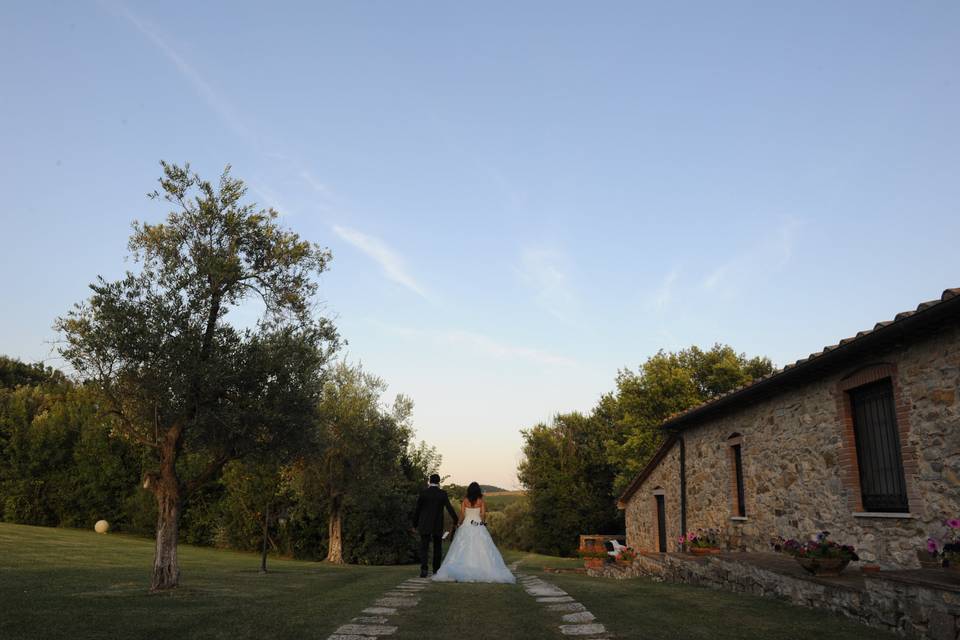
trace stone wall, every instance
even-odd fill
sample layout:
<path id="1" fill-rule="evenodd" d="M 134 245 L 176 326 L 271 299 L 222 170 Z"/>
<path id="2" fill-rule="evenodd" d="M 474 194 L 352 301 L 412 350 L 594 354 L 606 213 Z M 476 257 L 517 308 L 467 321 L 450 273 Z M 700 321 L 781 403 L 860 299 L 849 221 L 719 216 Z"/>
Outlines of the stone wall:
<path id="1" fill-rule="evenodd" d="M 667 551 L 674 551 L 678 549 L 677 540 L 681 534 L 680 495 L 678 480 L 680 471 L 679 460 L 679 445 L 674 445 L 626 506 L 625 513 L 627 545 L 639 550 L 648 551 L 658 551 L 658 529 L 657 512 L 654 491 L 661 488 L 664 492 L 667 542 Z"/>
<path id="2" fill-rule="evenodd" d="M 770 537 L 777 535 L 806 539 L 817 531 L 828 530 L 837 542 L 855 544 L 863 560 L 889 568 L 917 567 L 915 551 L 923 546 L 927 536 L 942 529 L 943 520 L 960 514 L 960 328 L 952 326 L 895 350 L 877 354 L 848 369 L 830 372 L 820 379 L 777 394 L 683 431 L 686 447 L 688 529 L 713 528 L 723 530 L 728 547 L 751 551 L 767 551 Z M 910 498 L 910 517 L 887 518 L 854 516 L 860 495 L 849 467 L 857 455 L 845 438 L 844 381 L 868 368 L 891 371 L 898 402 L 898 418 L 907 441 L 901 442 Z M 625 507 L 629 543 L 641 550 L 655 550 L 656 518 L 651 496 L 652 487 L 660 485 L 668 492 L 668 517 L 679 515 L 679 467 L 676 447 L 635 493 Z M 728 438 L 740 434 L 745 491 L 746 519 L 733 519 L 733 471 Z M 676 540 L 679 527 L 668 531 L 668 540 Z"/>
<path id="3" fill-rule="evenodd" d="M 896 576 L 913 572 L 863 574 L 862 582 L 844 584 L 837 581 L 790 575 L 758 564 L 733 560 L 728 557 L 711 557 L 695 560 L 685 555 L 664 554 L 652 556 L 640 556 L 628 567 L 611 564 L 588 572 L 591 576 L 623 579 L 644 576 L 670 581 L 787 600 L 793 604 L 827 610 L 876 628 L 887 630 L 912 639 L 953 640 L 960 638 L 960 583 L 935 585 Z"/>

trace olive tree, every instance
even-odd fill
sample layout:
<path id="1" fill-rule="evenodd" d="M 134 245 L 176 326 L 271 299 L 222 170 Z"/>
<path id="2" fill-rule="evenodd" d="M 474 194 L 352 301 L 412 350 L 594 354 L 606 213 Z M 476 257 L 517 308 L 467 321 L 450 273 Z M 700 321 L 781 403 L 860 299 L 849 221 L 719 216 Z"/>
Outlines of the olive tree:
<path id="1" fill-rule="evenodd" d="M 155 496 L 158 509 L 155 555 L 151 591 L 170 589 L 178 585 L 177 539 L 181 508 L 189 495 L 217 475 L 226 463 L 250 453 L 287 445 L 306 430 L 316 409 L 321 375 L 326 361 L 338 343 L 332 323 L 314 313 L 315 276 L 328 268 L 331 253 L 278 226 L 276 211 L 244 203 L 247 187 L 226 168 L 216 185 L 202 179 L 188 167 L 162 163 L 161 188 L 148 195 L 173 207 L 163 224 L 134 223 L 129 248 L 136 269 L 115 282 L 100 277 L 91 285 L 92 295 L 56 322 L 64 340 L 60 351 L 79 376 L 96 389 L 102 411 L 110 416 L 115 434 L 150 450 L 156 466 L 144 475 L 143 486 Z M 235 309 L 255 297 L 265 309 L 255 327 L 243 329 L 230 322 Z"/>

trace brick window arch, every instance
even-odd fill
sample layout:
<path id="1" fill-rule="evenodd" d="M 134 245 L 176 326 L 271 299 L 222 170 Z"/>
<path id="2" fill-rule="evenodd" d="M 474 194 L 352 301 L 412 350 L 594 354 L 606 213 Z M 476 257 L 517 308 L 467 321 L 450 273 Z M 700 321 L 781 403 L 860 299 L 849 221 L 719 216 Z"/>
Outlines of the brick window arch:
<path id="1" fill-rule="evenodd" d="M 840 460 L 842 478 L 847 490 L 849 508 L 857 515 L 868 515 L 872 513 L 908 513 L 919 508 L 920 501 L 913 482 L 917 467 L 915 448 L 910 443 L 909 405 L 903 397 L 896 365 L 892 363 L 877 363 L 862 367 L 850 373 L 840 380 L 836 390 L 842 445 Z"/>

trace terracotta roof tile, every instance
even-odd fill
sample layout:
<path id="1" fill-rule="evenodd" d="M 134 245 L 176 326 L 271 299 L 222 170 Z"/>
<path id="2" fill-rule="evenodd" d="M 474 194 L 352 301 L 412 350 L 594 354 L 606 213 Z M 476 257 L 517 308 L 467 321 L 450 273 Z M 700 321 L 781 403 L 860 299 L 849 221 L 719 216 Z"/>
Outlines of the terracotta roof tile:
<path id="1" fill-rule="evenodd" d="M 944 302 L 960 295 L 960 288 L 952 288 L 944 291 L 939 299 L 924 302 L 918 305 L 916 310 L 910 310 L 899 313 L 891 320 L 877 322 L 872 329 L 860 331 L 854 336 L 841 339 L 837 344 L 825 346 L 822 351 L 815 353 L 791 363 L 785 364 L 782 368 L 755 380 L 750 383 L 727 392 L 709 401 L 673 415 L 664 422 L 662 426 L 668 426 L 680 418 L 702 410 L 715 404 L 721 400 L 779 376 L 786 372 L 814 362 L 828 353 L 896 325 L 898 323 L 917 314 L 931 309 Z"/>

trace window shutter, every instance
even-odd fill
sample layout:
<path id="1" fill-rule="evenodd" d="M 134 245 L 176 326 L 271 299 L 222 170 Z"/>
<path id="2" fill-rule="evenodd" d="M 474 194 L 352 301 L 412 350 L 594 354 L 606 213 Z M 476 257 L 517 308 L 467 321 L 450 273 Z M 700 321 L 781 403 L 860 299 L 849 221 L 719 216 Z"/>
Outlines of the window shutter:
<path id="1" fill-rule="evenodd" d="M 863 506 L 866 511 L 893 512 L 909 512 L 899 435 L 895 416 L 892 386 L 889 378 L 852 390 L 850 394 Z"/>

